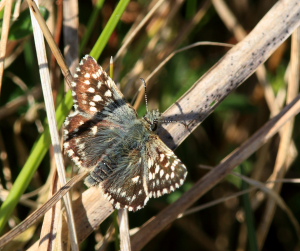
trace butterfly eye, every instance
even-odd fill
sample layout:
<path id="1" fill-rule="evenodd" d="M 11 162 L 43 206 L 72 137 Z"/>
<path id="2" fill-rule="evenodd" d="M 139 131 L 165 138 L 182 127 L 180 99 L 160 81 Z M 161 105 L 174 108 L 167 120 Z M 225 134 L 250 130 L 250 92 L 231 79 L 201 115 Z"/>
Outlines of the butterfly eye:
<path id="1" fill-rule="evenodd" d="M 157 127 L 158 122 L 156 119 L 154 122 L 153 120 L 153 124 L 152 122 L 150 129 L 151 127 L 151 131 L 156 131 L 158 126 Z"/>

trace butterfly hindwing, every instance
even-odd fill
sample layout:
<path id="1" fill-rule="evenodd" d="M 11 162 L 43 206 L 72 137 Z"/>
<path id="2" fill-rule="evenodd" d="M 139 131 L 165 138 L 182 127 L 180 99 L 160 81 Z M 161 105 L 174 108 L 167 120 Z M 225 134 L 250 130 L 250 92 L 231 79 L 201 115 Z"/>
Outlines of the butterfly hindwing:
<path id="1" fill-rule="evenodd" d="M 156 198 L 169 193 L 180 187 L 183 183 L 186 177 L 187 173 L 186 167 L 181 161 L 174 153 L 171 149 L 170 149 L 159 139 L 157 135 L 153 135 L 153 141 L 148 142 L 148 147 L 147 145 L 149 156 L 148 158 L 149 178 L 148 188 L 149 192 L 149 197 L 153 197 Z"/>

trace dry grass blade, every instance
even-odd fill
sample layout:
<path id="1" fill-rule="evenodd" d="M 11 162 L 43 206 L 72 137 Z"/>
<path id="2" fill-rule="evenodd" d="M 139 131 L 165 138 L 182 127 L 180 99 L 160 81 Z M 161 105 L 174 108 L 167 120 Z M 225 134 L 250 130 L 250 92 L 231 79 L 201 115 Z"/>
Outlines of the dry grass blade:
<path id="1" fill-rule="evenodd" d="M 71 82 L 72 82 L 73 78 L 58 47 L 55 42 L 50 31 L 49 30 L 45 22 L 45 21 L 40 13 L 38 8 L 36 4 L 33 0 L 27 0 L 28 4 L 41 28 L 43 30 L 43 34 L 48 43 L 50 47 L 52 52 L 61 68 L 61 70 L 69 86 Z"/>
<path id="2" fill-rule="evenodd" d="M 13 100 L 2 107 L 0 109 L 0 120 L 16 112 L 21 106 L 26 104 L 28 101 L 29 97 L 34 97 L 32 98 L 37 99 L 41 97 L 42 95 L 41 87 L 37 87 L 32 90 L 25 93 L 25 95 L 19 97 Z"/>
<path id="3" fill-rule="evenodd" d="M 92 187 L 84 192 L 80 198 L 74 202 L 74 213 L 76 216 L 75 222 L 78 235 L 78 239 L 80 243 L 88 237 L 93 231 L 99 227 L 99 226 L 114 210 L 111 204 L 103 195 L 101 190 L 97 187 Z M 64 234 L 63 239 L 66 238 L 68 234 L 66 230 L 62 233 Z M 67 228 L 66 223 L 63 227 Z"/>
<path id="4" fill-rule="evenodd" d="M 129 32 L 129 36 L 124 39 L 124 42 L 122 46 L 118 51 L 114 58 L 114 61 L 118 60 L 120 56 L 122 56 L 127 48 L 129 44 L 130 44 L 137 34 L 142 28 L 146 23 L 146 22 L 150 20 L 150 19 L 157 9 L 161 6 L 164 1 L 163 0 L 159 0 L 150 10 L 148 13 L 136 27 L 131 31 L 133 32 Z"/>
<path id="5" fill-rule="evenodd" d="M 6 49 L 8 38 L 10 23 L 11 14 L 12 8 L 13 0 L 8 0 L 4 3 L 6 3 L 4 13 L 4 17 L 1 35 L 0 50 L 0 94 L 2 85 L 4 70 L 4 60 L 6 53 Z"/>
<path id="6" fill-rule="evenodd" d="M 231 172 L 231 175 L 237 176 L 238 177 L 245 181 L 252 186 L 251 188 L 237 192 L 231 195 L 206 203 L 203 204 L 199 206 L 193 207 L 187 210 L 183 213 L 178 216 L 178 218 L 181 218 L 191 214 L 193 214 L 198 211 L 206 209 L 221 203 L 223 203 L 227 200 L 252 192 L 258 189 L 262 191 L 267 195 L 273 198 L 276 202 L 286 213 L 288 215 L 296 230 L 296 231 L 300 233 L 300 228 L 295 217 L 288 207 L 286 203 L 284 201 L 282 197 L 272 190 L 267 187 L 265 183 L 260 182 L 251 178 L 249 178 L 243 175 L 241 175 L 236 172 Z M 269 181 L 267 184 L 270 183 L 283 183 L 288 182 L 295 183 L 299 183 L 299 180 L 295 179 L 291 180 L 285 179 L 278 179 L 275 181 Z M 204 169 L 211 170 L 214 168 L 202 165 L 200 166 Z"/>
<path id="7" fill-rule="evenodd" d="M 277 155 L 273 173 L 269 179 L 271 180 L 275 180 L 283 178 L 288 170 L 287 159 L 289 155 L 290 148 L 292 140 L 292 135 L 294 127 L 294 118 L 281 129 L 281 138 Z M 300 32 L 298 27 L 292 36 L 291 64 L 290 78 L 289 79 L 287 97 L 287 103 L 291 102 L 295 97 L 299 91 L 299 72 L 300 64 L 299 60 L 300 56 Z M 267 235 L 275 213 L 276 205 L 276 201 L 271 198 L 267 199 L 267 205 L 265 209 L 263 219 L 260 223 L 258 230 L 258 243 L 260 248 L 262 248 L 265 242 L 265 239 Z M 269 186 L 275 192 L 280 193 L 282 187 L 282 183 L 276 183 Z"/>
<path id="8" fill-rule="evenodd" d="M 118 213 L 120 224 L 119 223 L 120 233 L 120 250 L 129 251 L 131 250 L 130 238 L 129 227 L 128 214 L 128 210 L 126 209 L 120 209 Z"/>
<path id="9" fill-rule="evenodd" d="M 62 205 L 61 201 L 59 201 L 45 214 L 44 218 L 42 228 L 40 235 L 40 238 L 38 250 L 42 251 L 45 250 L 49 251 L 51 250 L 55 250 L 55 243 L 52 242 L 53 237 L 51 237 L 56 235 L 59 236 L 59 230 L 61 229 L 62 215 Z M 53 181 L 49 190 L 49 196 L 52 196 L 58 190 L 60 185 L 58 179 L 56 172 L 54 175 Z"/>
<path id="10" fill-rule="evenodd" d="M 242 25 L 238 23 L 237 19 L 230 10 L 223 0 L 214 0 L 213 2 L 214 6 L 220 17 L 223 21 L 227 28 L 234 34 L 236 39 L 240 41 L 245 38 L 247 34 L 245 30 L 243 29 Z M 280 111 L 280 106 L 277 104 L 274 92 L 270 84 L 267 79 L 267 71 L 264 65 L 262 64 L 257 70 L 255 73 L 260 82 L 264 87 L 265 97 L 272 114 L 275 115 Z"/>
<path id="11" fill-rule="evenodd" d="M 295 148 L 295 144 L 292 139 L 293 121 L 289 121 L 279 132 L 281 139 L 275 165 L 270 180 L 275 180 L 284 177 L 292 162 L 288 165 L 286 161 L 290 152 Z M 246 36 L 246 32 L 226 5 L 223 0 L 214 0 L 213 3 L 215 8 L 229 30 L 233 32 L 236 38 L 240 41 Z M 267 71 L 265 66 L 261 64 L 256 73 L 257 77 L 264 88 L 265 97 L 272 115 L 278 114 L 281 106 L 275 96 L 273 88 L 267 79 Z M 263 219 L 260 223 L 258 229 L 258 245 L 262 248 L 264 244 L 266 236 L 269 232 L 268 231 L 274 215 L 276 207 L 276 202 L 273 198 L 269 198 L 267 208 L 264 214 Z M 293 88 L 288 87 L 293 97 L 287 97 L 288 100 L 292 100 L 298 92 L 298 87 L 295 83 Z M 278 193 L 280 192 L 282 184 L 277 183 L 273 183 L 268 186 Z M 299 58 L 299 55 L 296 50 L 295 52 L 291 53 L 291 58 Z M 239 236 L 246 235 L 242 230 Z M 256 172 L 256 178 L 259 179 L 258 174 Z M 299 64 L 297 70 L 299 73 Z M 263 197 L 265 197 L 265 193 Z M 260 199 L 261 203 L 262 199 Z"/>
<path id="12" fill-rule="evenodd" d="M 63 158 L 60 143 L 56 121 L 55 109 L 51 87 L 51 83 L 49 71 L 47 67 L 47 60 L 45 47 L 43 34 L 38 23 L 33 14 L 32 8 L 30 11 L 34 33 L 34 38 L 37 54 L 38 62 L 40 66 L 39 70 L 40 74 L 45 103 L 51 138 L 52 143 L 54 150 L 54 156 L 57 167 L 58 174 L 60 182 L 63 186 L 66 183 L 65 170 Z M 72 242 L 72 250 L 78 250 L 78 244 L 75 226 L 74 225 L 74 218 L 73 214 L 72 209 L 71 199 L 68 193 L 64 198 L 65 206 L 68 213 L 68 221 Z"/>
<path id="13" fill-rule="evenodd" d="M 164 113 L 164 116 L 171 119 L 174 114 L 181 114 L 174 120 L 186 121 L 188 129 L 183 125 L 179 126 L 172 123 L 167 124 L 164 128 L 170 134 L 163 134 L 164 129 L 160 130 L 159 135 L 168 146 L 174 149 L 212 112 L 219 103 L 255 71 L 271 54 L 300 24 L 299 14 L 300 8 L 300 3 L 296 0 L 289 1 L 285 0 L 276 3 L 246 38 L 235 46 L 208 72 L 177 102 Z"/>
<path id="14" fill-rule="evenodd" d="M 47 211 L 51 209 L 72 187 L 77 183 L 83 179 L 88 174 L 83 172 L 84 173 L 79 174 L 74 177 L 64 186 L 57 192 L 43 205 L 38 209 L 36 210 L 17 226 L 14 228 L 9 232 L 0 237 L 0 247 L 1 248 L 10 241 L 23 232 L 36 222 L 39 218 L 43 217 Z M 74 213 L 76 212 L 76 208 L 75 206 Z"/>

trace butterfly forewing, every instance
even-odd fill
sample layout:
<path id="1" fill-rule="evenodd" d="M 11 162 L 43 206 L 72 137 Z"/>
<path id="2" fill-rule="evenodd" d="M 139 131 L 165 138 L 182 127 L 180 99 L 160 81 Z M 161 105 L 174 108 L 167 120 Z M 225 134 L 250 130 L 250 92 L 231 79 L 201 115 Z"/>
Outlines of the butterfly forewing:
<path id="1" fill-rule="evenodd" d="M 74 80 L 71 85 L 74 102 L 75 112 L 68 116 L 64 124 L 64 147 L 65 151 L 78 167 L 93 168 L 101 159 L 104 153 L 103 149 L 113 146 L 106 141 L 110 140 L 105 136 L 103 138 L 103 130 L 109 127 L 112 128 L 114 127 L 123 130 L 122 126 L 123 122 L 121 116 L 115 116 L 116 113 L 124 114 L 126 118 L 136 119 L 136 114 L 133 108 L 128 109 L 128 105 L 113 81 L 108 76 L 104 70 L 98 65 L 95 59 L 87 55 L 81 61 L 74 76 Z M 115 121 L 110 121 L 110 117 Z"/>
<path id="2" fill-rule="evenodd" d="M 87 114 L 92 115 L 96 113 L 102 114 L 101 113 L 105 107 L 112 103 L 116 102 L 120 105 L 126 105 L 126 102 L 112 80 L 107 75 L 105 71 L 97 64 L 96 60 L 89 56 L 85 56 L 81 61 L 79 66 L 74 76 L 74 80 L 71 85 L 73 92 L 72 92 L 75 104 L 75 108 Z"/>
<path id="3" fill-rule="evenodd" d="M 64 126 L 64 150 L 79 168 L 85 168 L 90 170 L 90 174 L 84 182 L 89 186 L 100 185 L 105 195 L 116 208 L 127 208 L 134 211 L 144 207 L 150 197 L 158 197 L 166 193 L 170 193 L 183 184 L 187 172 L 185 166 L 176 156 L 151 130 L 152 124 L 147 120 L 137 118 L 136 112 L 131 105 L 127 103 L 113 81 L 91 56 L 87 55 L 81 61 L 74 76 L 74 80 L 71 85 L 75 111 L 66 120 Z"/>

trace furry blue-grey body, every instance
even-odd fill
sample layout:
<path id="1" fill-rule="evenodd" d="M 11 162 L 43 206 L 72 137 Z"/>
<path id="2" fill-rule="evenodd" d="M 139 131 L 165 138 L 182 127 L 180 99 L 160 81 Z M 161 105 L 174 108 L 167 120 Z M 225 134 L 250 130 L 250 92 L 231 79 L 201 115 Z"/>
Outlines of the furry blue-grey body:
<path id="1" fill-rule="evenodd" d="M 152 130 L 160 115 L 157 110 L 147 113 L 144 118 L 139 119 L 134 108 L 125 101 L 121 93 L 112 81 L 92 57 L 86 56 L 81 62 L 77 72 L 74 76 L 75 81 L 72 83 L 75 112 L 66 119 L 64 134 L 64 145 L 65 151 L 79 168 L 88 168 L 90 174 L 84 182 L 89 186 L 100 185 L 105 195 L 116 208 L 126 208 L 135 211 L 143 207 L 151 197 L 158 197 L 174 190 L 183 184 L 187 172 L 185 166 L 176 156 L 159 138 Z"/>

